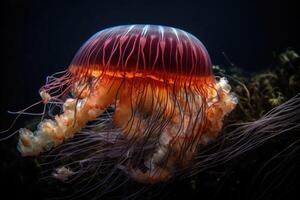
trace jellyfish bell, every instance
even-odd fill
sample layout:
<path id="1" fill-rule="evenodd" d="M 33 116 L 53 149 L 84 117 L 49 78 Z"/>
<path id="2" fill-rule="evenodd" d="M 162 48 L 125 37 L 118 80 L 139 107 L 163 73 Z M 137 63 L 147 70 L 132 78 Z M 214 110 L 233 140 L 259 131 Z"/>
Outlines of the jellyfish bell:
<path id="1" fill-rule="evenodd" d="M 222 129 L 223 118 L 235 108 L 237 101 L 226 78 L 217 78 L 213 75 L 210 58 L 203 44 L 194 36 L 182 30 L 170 27 L 151 25 L 127 25 L 109 28 L 95 34 L 80 48 L 67 70 L 59 77 L 49 77 L 47 83 L 41 88 L 40 94 L 45 105 L 62 105 L 62 112 L 40 122 L 36 130 L 20 129 L 20 136 L 18 148 L 23 156 L 36 156 L 55 147 L 59 146 L 71 139 L 76 134 L 84 133 L 89 136 L 82 140 L 82 144 L 88 144 L 87 138 L 91 137 L 95 141 L 99 141 L 96 152 L 84 160 L 93 160 L 96 156 L 99 163 L 102 158 L 110 157 L 119 160 L 118 166 L 136 181 L 146 183 L 155 183 L 165 181 L 172 177 L 176 172 L 189 166 L 197 153 L 198 145 L 204 145 L 216 138 Z M 114 111 L 105 116 L 105 120 L 110 122 L 110 126 L 103 129 L 88 128 L 88 124 L 92 121 L 96 121 L 107 112 L 109 107 Z M 77 150 L 85 151 L 86 146 L 77 143 Z M 70 169 L 64 166 L 60 169 Z"/>

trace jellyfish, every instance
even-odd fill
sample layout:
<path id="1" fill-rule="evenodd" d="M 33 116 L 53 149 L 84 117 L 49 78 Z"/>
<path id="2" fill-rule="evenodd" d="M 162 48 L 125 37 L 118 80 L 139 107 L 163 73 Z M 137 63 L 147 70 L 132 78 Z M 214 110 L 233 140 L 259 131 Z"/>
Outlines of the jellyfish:
<path id="1" fill-rule="evenodd" d="M 48 115 L 38 125 L 36 130 L 32 131 L 26 128 L 19 129 L 19 136 L 18 149 L 23 156 L 37 156 L 44 152 L 61 146 L 80 135 L 79 139 L 67 145 L 71 156 L 79 152 L 89 152 L 89 156 L 77 162 L 88 162 L 92 165 L 101 166 L 107 166 L 106 161 L 110 159 L 115 167 L 122 170 L 134 181 L 152 184 L 168 180 L 181 170 L 185 169 L 191 165 L 200 145 L 205 145 L 214 140 L 222 129 L 224 117 L 234 109 L 238 101 L 226 78 L 214 76 L 209 55 L 203 44 L 193 35 L 185 31 L 171 27 L 155 25 L 123 25 L 102 30 L 91 37 L 77 52 L 67 70 L 48 77 L 46 83 L 39 92 L 44 104 L 48 109 Z M 67 175 L 77 174 L 69 166 L 65 165 L 54 172 L 54 177 L 60 177 L 65 180 Z M 53 107 L 58 107 L 59 111 L 54 112 Z"/>

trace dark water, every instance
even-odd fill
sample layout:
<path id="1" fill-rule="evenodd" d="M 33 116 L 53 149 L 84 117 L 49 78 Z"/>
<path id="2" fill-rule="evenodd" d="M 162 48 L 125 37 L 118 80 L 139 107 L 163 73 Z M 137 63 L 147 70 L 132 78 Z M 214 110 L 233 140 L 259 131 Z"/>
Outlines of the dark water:
<path id="1" fill-rule="evenodd" d="M 46 76 L 65 69 L 82 43 L 97 31 L 109 27 L 122 24 L 147 23 L 174 26 L 185 30 L 197 36 L 204 44 L 208 50 L 214 64 L 229 65 L 228 61 L 224 57 L 223 52 L 238 66 L 248 71 L 257 71 L 272 67 L 274 61 L 273 53 L 280 52 L 289 46 L 300 49 L 299 14 L 295 2 L 289 1 L 276 2 L 270 1 L 184 1 L 95 1 L 25 1 L 11 0 L 3 2 L 2 11 L 2 53 L 0 99 L 0 131 L 8 127 L 14 116 L 7 114 L 7 110 L 19 110 L 39 100 L 38 89 L 44 84 Z M 201 174 L 194 180 L 178 180 L 164 187 L 162 191 L 154 190 L 161 199 L 256 199 L 260 197 L 264 199 L 296 199 L 300 197 L 299 190 L 299 151 L 286 157 L 278 157 L 268 163 L 269 158 L 284 150 L 292 139 L 283 137 L 242 156 L 223 166 L 217 167 Z M 32 158 L 21 158 L 16 149 L 17 137 L 0 143 L 0 183 L 5 187 L 0 187 L 1 194 L 9 194 L 11 198 L 20 197 L 42 199 L 58 191 L 57 183 L 41 183 L 38 179 L 38 171 Z M 16 127 L 23 127 L 25 118 L 17 122 Z M 279 163 L 283 163 L 275 173 L 269 174 Z M 192 185 L 197 182 L 196 190 Z"/>

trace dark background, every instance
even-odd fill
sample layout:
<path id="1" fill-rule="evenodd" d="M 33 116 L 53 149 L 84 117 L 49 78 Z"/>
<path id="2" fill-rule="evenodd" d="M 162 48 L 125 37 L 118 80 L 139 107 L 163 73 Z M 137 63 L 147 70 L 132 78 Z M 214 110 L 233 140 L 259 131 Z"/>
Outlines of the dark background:
<path id="1" fill-rule="evenodd" d="M 228 65 L 228 61 L 224 58 L 222 51 L 226 54 L 234 64 L 248 71 L 256 71 L 272 67 L 274 54 L 279 53 L 289 47 L 299 50 L 299 10 L 295 1 L 250 1 L 242 0 L 230 1 L 202 0 L 194 1 L 178 0 L 156 1 L 152 0 L 136 1 L 115 1 L 111 0 L 101 1 L 94 0 L 74 1 L 55 0 L 51 1 L 25 0 L 8 0 L 1 2 L 1 44 L 0 113 L 1 118 L 0 125 L 0 130 L 7 128 L 13 119 L 12 115 L 7 114 L 7 110 L 19 110 L 31 104 L 39 99 L 38 90 L 45 81 L 46 76 L 58 71 L 66 69 L 72 58 L 80 46 L 92 35 L 102 29 L 113 26 L 123 24 L 146 23 L 173 26 L 187 31 L 193 34 L 201 40 L 207 48 L 211 56 L 213 64 Z M 19 176 L 24 175 L 30 177 L 30 166 L 24 164 L 15 149 L 16 140 L 14 139 L 1 146 L 1 157 L 6 161 L 2 163 L 1 175 L 6 174 L 6 179 L 1 180 L 2 184 L 6 184 L 6 188 L 0 187 L 0 190 L 13 189 L 16 194 L 35 197 L 39 195 L 31 193 L 35 190 L 39 191 L 38 186 L 31 181 L 20 182 Z M 245 196 L 244 192 L 247 182 L 247 177 L 242 189 L 232 189 L 239 191 L 237 197 L 224 182 L 224 187 L 216 198 L 221 197 L 235 199 Z M 296 191 L 282 188 L 282 195 L 292 199 Z M 194 194 L 200 199 L 214 192 L 215 186 L 209 186 L 206 194 Z M 7 148 L 14 153 L 6 154 Z M 209 177 L 213 184 L 214 178 Z M 23 122 L 18 122 L 21 126 Z"/>

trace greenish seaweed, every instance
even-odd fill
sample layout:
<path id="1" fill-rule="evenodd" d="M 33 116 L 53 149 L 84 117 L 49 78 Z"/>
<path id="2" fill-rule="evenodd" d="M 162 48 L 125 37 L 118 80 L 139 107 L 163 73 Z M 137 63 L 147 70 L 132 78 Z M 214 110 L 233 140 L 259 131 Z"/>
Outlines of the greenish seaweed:
<path id="1" fill-rule="evenodd" d="M 277 61 L 275 66 L 270 69 L 262 71 L 250 73 L 243 70 L 235 66 L 228 67 L 212 66 L 215 73 L 226 77 L 230 80 L 233 90 L 236 94 L 239 100 L 239 103 L 236 110 L 230 115 L 230 121 L 253 121 L 257 119 L 273 108 L 281 104 L 297 94 L 300 90 L 300 61 L 299 54 L 292 49 L 287 49 L 286 51 L 274 56 Z"/>

